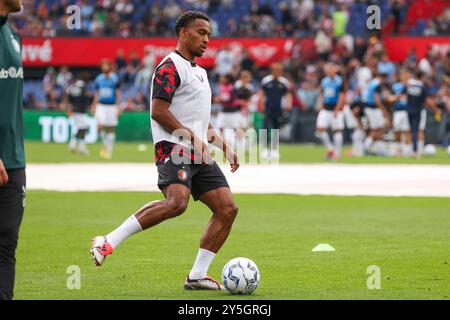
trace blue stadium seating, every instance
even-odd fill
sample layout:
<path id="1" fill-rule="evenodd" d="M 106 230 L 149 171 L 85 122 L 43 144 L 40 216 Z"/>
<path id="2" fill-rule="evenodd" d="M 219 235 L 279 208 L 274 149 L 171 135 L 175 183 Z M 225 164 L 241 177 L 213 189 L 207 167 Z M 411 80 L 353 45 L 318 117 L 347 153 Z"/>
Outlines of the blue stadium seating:
<path id="1" fill-rule="evenodd" d="M 23 95 L 26 99 L 29 95 L 30 94 L 34 95 L 35 98 L 40 101 L 45 101 L 45 94 L 42 80 L 26 80 L 25 82 Z"/>
<path id="2" fill-rule="evenodd" d="M 221 2 L 215 11 L 210 14 L 212 18 L 216 21 L 219 27 L 220 34 L 225 34 L 228 27 L 228 20 L 232 18 L 238 21 L 244 16 L 248 14 L 250 9 L 250 1 L 244 1 L 234 0 L 231 6 L 227 8 Z M 356 36 L 362 36 L 366 33 L 367 3 L 356 2 L 351 5 L 350 10 L 351 19 L 352 23 L 347 26 L 347 32 Z M 134 5 L 139 8 L 133 15 L 131 22 L 134 26 L 147 14 L 155 0 L 133 0 Z M 274 18 L 277 22 L 281 22 L 281 12 L 279 8 L 281 1 L 277 0 L 259 0 L 260 5 L 267 4 L 274 13 Z M 380 5 L 383 23 L 389 18 L 390 5 L 389 1 L 381 0 L 375 2 Z M 189 10 L 197 8 L 195 2 L 189 2 L 181 0 L 174 0 L 181 5 L 183 10 Z M 35 8 L 43 1 L 50 9 L 52 5 L 60 2 L 60 0 L 34 0 Z M 321 15 L 321 6 L 316 6 L 314 13 L 316 17 Z M 75 4 L 78 0 L 68 0 L 68 4 Z M 88 0 L 88 4 L 95 5 L 96 0 Z M 418 26 L 418 32 L 424 29 L 423 25 Z M 169 25 L 172 27 L 176 20 L 172 20 Z M 160 4 L 164 4 L 166 1 L 160 1 Z"/>

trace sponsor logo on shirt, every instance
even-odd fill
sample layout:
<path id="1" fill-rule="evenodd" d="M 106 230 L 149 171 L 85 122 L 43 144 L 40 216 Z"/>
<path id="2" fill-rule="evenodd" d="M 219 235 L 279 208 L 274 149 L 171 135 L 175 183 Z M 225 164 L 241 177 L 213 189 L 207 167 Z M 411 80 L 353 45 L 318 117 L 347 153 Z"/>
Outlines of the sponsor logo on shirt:
<path id="1" fill-rule="evenodd" d="M 24 77 L 23 72 L 23 68 L 21 67 L 18 69 L 14 67 L 9 67 L 8 69 L 4 68 L 0 69 L 0 79 L 23 79 Z"/>
<path id="2" fill-rule="evenodd" d="M 422 88 L 420 87 L 409 87 L 408 89 L 408 93 L 413 96 L 420 96 L 422 93 Z"/>
<path id="3" fill-rule="evenodd" d="M 202 76 L 196 75 L 197 78 L 202 82 L 204 82 L 204 80 Z"/>

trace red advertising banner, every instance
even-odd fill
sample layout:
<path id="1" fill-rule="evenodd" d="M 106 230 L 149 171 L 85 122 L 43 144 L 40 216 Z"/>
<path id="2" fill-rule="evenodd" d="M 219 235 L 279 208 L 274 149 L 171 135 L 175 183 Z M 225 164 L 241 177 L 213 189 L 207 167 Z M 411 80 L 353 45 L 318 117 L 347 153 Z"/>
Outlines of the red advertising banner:
<path id="1" fill-rule="evenodd" d="M 398 37 L 393 37 L 391 38 L 387 38 L 384 40 L 386 49 L 391 60 L 395 62 L 401 62 L 406 58 L 410 48 L 415 48 L 417 57 L 420 58 L 424 57 L 427 52 L 429 47 L 433 48 L 436 52 L 440 52 L 442 54 L 446 54 L 450 49 L 450 37 L 404 37 L 406 38 Z"/>
<path id="2" fill-rule="evenodd" d="M 174 50 L 177 40 L 173 38 L 167 39 L 129 39 L 107 38 L 51 38 L 47 39 L 39 38 L 25 38 L 23 41 L 23 50 L 22 55 L 25 66 L 39 66 L 58 65 L 81 66 L 96 66 L 104 58 L 109 58 L 114 59 L 118 50 L 122 49 L 128 54 L 134 50 L 141 58 L 147 49 L 151 49 L 158 61 Z M 202 67 L 213 67 L 217 53 L 224 45 L 228 45 L 234 54 L 238 55 L 247 47 L 250 56 L 255 60 L 258 65 L 263 66 L 269 65 L 273 62 L 278 61 L 290 54 L 294 41 L 291 39 L 215 39 L 211 41 L 203 57 L 196 60 Z M 311 38 L 304 41 L 309 41 L 313 44 Z"/>
<path id="3" fill-rule="evenodd" d="M 134 50 L 141 58 L 146 50 L 150 49 L 159 61 L 175 48 L 177 42 L 175 38 L 128 39 L 110 38 L 52 38 L 48 39 L 38 38 L 24 38 L 23 43 L 23 60 L 25 66 L 46 66 L 50 65 L 87 66 L 95 66 L 104 58 L 114 59 L 118 50 L 122 49 L 128 54 Z M 196 60 L 200 65 L 208 68 L 214 66 L 216 54 L 224 45 L 228 45 L 235 55 L 239 55 L 246 48 L 251 56 L 259 66 L 267 66 L 290 55 L 295 39 L 248 39 L 242 38 L 230 39 L 222 38 L 220 39 L 213 39 L 203 57 Z M 394 62 L 402 61 L 407 55 L 409 49 L 415 47 L 418 58 L 423 57 L 430 46 L 445 54 L 450 48 L 450 37 L 396 37 L 385 39 L 385 46 L 390 57 Z M 304 57 L 314 55 L 314 39 L 310 38 L 300 39 Z"/>

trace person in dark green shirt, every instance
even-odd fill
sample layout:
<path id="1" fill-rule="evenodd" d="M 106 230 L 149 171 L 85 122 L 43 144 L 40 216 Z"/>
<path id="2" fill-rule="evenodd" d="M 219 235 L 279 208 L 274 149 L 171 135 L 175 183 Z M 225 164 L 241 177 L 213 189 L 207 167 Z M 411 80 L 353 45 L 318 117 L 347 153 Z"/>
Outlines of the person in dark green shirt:
<path id="1" fill-rule="evenodd" d="M 13 296 L 15 273 L 15 253 L 17 246 L 19 230 L 24 211 L 26 186 L 24 145 L 23 140 L 23 117 L 22 113 L 23 103 L 23 69 L 21 59 L 21 40 L 17 33 L 7 24 L 7 17 L 11 13 L 20 11 L 22 7 L 21 0 L 0 0 L 0 300 L 11 300 Z"/>

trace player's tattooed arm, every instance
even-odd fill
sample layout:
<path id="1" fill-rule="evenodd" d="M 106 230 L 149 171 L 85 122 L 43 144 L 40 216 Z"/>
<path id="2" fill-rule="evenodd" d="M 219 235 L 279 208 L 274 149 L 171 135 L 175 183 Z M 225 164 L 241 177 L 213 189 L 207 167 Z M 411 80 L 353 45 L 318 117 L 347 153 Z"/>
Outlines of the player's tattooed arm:
<path id="1" fill-rule="evenodd" d="M 6 185 L 8 182 L 8 175 L 3 163 L 3 162 L 0 158 L 0 186 Z"/>

